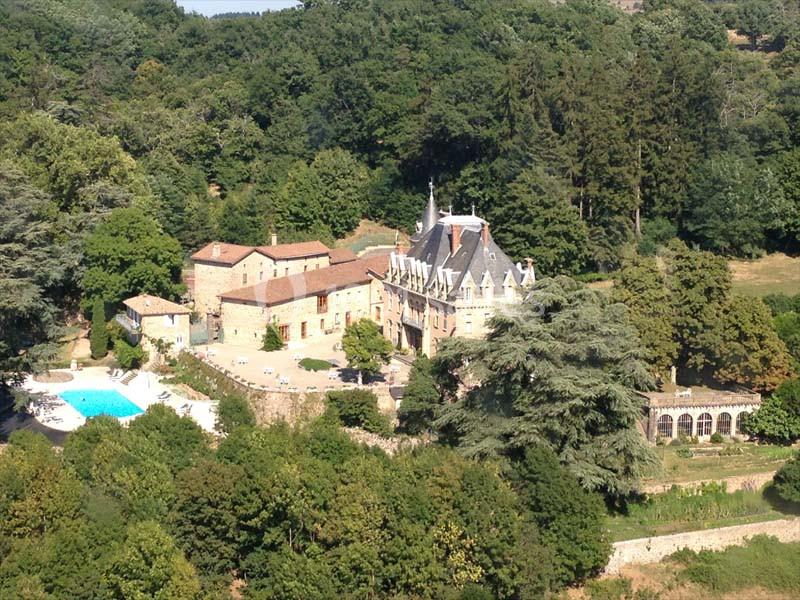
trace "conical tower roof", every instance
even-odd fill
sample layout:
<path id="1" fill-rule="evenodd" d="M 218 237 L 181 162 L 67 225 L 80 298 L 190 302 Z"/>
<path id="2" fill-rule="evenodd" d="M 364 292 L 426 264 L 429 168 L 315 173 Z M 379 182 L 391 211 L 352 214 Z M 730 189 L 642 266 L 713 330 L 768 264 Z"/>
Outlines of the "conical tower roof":
<path id="1" fill-rule="evenodd" d="M 427 205 L 424 214 L 423 214 L 421 234 L 424 234 L 431 230 L 435 226 L 439 219 L 439 213 L 434 196 L 434 187 L 432 179 L 429 184 L 430 193 Z"/>

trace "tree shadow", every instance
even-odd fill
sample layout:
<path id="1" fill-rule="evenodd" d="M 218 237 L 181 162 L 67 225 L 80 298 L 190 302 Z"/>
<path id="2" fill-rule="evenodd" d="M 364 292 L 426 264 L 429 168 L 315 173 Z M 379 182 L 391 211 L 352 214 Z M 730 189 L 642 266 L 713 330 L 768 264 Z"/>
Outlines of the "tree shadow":
<path id="1" fill-rule="evenodd" d="M 778 493 L 773 483 L 768 483 L 764 488 L 762 494 L 763 497 L 771 507 L 774 510 L 783 514 L 794 516 L 800 516 L 800 503 L 792 502 L 783 499 Z"/>

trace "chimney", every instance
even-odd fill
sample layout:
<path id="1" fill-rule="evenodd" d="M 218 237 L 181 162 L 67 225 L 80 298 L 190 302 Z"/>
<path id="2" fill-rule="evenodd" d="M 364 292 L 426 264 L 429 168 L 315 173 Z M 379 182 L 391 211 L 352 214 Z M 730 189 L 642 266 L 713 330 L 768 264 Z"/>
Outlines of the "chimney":
<path id="1" fill-rule="evenodd" d="M 533 268 L 533 259 L 528 257 L 529 258 L 525 258 L 525 260 L 527 267 L 527 269 L 530 273 Z"/>
<path id="2" fill-rule="evenodd" d="M 278 240 L 277 235 L 276 233 L 272 233 L 271 236 L 271 245 L 273 246 L 277 246 L 278 244 Z"/>
<path id="3" fill-rule="evenodd" d="M 482 225 L 481 237 L 484 248 L 488 248 L 489 238 L 489 226 L 487 222 Z"/>
<path id="4" fill-rule="evenodd" d="M 461 225 L 452 224 L 451 227 L 451 256 L 455 254 L 459 248 L 461 244 L 460 242 L 461 238 Z"/>
<path id="5" fill-rule="evenodd" d="M 221 253 L 221 247 L 219 243 L 214 243 L 212 247 L 212 257 L 215 258 L 219 258 Z"/>

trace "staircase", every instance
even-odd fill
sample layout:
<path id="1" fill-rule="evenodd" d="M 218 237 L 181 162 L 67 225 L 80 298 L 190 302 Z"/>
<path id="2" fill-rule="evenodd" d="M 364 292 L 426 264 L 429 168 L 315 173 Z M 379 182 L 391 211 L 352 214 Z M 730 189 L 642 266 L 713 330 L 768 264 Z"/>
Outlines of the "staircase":
<path id="1" fill-rule="evenodd" d="M 121 379 L 120 383 L 127 386 L 133 379 L 135 379 L 138 374 L 139 373 L 135 371 L 131 371 Z"/>

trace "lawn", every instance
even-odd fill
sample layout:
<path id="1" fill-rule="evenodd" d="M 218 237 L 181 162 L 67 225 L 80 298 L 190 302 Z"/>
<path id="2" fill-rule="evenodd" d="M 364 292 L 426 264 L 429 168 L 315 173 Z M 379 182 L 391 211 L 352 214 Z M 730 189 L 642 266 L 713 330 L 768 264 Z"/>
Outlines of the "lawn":
<path id="1" fill-rule="evenodd" d="M 741 490 L 728 494 L 720 484 L 711 484 L 689 490 L 675 488 L 665 493 L 650 496 L 640 502 L 628 504 L 627 514 L 613 514 L 609 516 L 607 523 L 612 539 L 616 541 L 737 525 L 781 519 L 800 514 L 800 505 L 786 502 L 779 498 L 770 484 L 762 490 L 754 491 Z"/>
<path id="2" fill-rule="evenodd" d="M 784 254 L 775 253 L 756 260 L 745 261 L 741 260 L 733 260 L 728 263 L 733 277 L 733 290 L 742 294 L 753 296 L 762 296 L 774 293 L 781 293 L 792 295 L 800 293 L 800 257 L 790 257 Z"/>
<path id="3" fill-rule="evenodd" d="M 656 452 L 661 460 L 661 467 L 658 472 L 644 479 L 645 483 L 680 483 L 699 480 L 719 480 L 727 477 L 747 475 L 775 470 L 797 450 L 790 447 L 748 444 L 737 445 L 741 450 L 741 454 L 720 457 L 720 452 L 726 444 L 687 446 L 695 456 L 688 458 L 683 458 L 678 455 L 679 447 L 669 446 L 656 447 Z"/>

